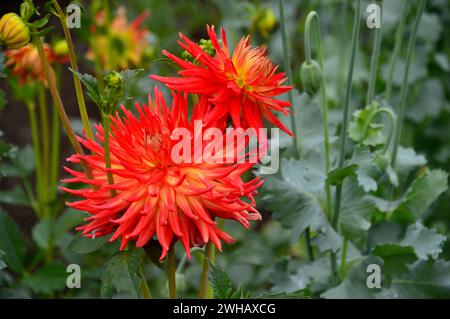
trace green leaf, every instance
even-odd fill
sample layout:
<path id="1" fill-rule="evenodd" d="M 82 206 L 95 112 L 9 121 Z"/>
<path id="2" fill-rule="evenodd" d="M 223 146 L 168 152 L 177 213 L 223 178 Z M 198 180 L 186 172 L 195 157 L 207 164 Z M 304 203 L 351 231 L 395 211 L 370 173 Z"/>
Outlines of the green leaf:
<path id="1" fill-rule="evenodd" d="M 340 225 L 343 233 L 349 238 L 362 237 L 367 237 L 367 232 L 371 225 L 370 219 L 375 211 L 371 202 L 366 198 L 363 190 L 358 185 L 355 178 L 350 178 L 344 182 L 342 193 Z"/>
<path id="2" fill-rule="evenodd" d="M 112 298 L 116 295 L 134 298 L 143 298 L 148 297 L 148 292 L 145 288 L 147 286 L 143 272 L 141 255 L 136 251 L 121 251 L 112 256 L 105 264 L 102 278 L 101 293 L 101 298 Z"/>
<path id="3" fill-rule="evenodd" d="M 48 295 L 54 292 L 66 290 L 66 282 L 68 274 L 66 271 L 66 266 L 61 263 L 51 263 L 53 264 L 48 264 L 30 274 L 30 275 L 23 280 L 23 283 L 31 289 L 35 293 Z"/>
<path id="4" fill-rule="evenodd" d="M 44 250 L 49 249 L 51 246 L 51 240 L 53 236 L 52 234 L 54 226 L 54 222 L 52 219 L 48 218 L 43 220 L 36 225 L 35 226 L 32 231 L 32 237 L 35 242 L 38 246 L 40 248 Z"/>
<path id="5" fill-rule="evenodd" d="M 89 74 L 82 74 L 70 68 L 69 69 L 70 71 L 76 75 L 85 86 L 87 90 L 86 92 L 87 94 L 97 106 L 101 107 L 102 101 L 101 94 L 99 90 L 99 87 L 97 79 Z"/>
<path id="6" fill-rule="evenodd" d="M 412 222 L 418 219 L 440 195 L 442 193 L 447 189 L 448 174 L 441 170 L 431 170 L 414 181 L 404 196 L 402 202 L 396 210 L 393 216 L 399 220 L 408 221 Z"/>
<path id="7" fill-rule="evenodd" d="M 374 162 L 375 160 L 375 154 L 357 147 L 354 152 L 352 158 L 350 162 L 356 164 L 357 166 L 356 174 L 359 186 L 363 188 L 365 192 L 376 191 L 378 187 L 375 178 L 380 175 L 380 171 Z"/>
<path id="8" fill-rule="evenodd" d="M 72 240 L 66 249 L 71 253 L 78 254 L 88 254 L 93 252 L 99 249 L 109 240 L 110 236 L 103 236 L 94 238 L 90 238 L 82 237 L 78 232 Z"/>
<path id="9" fill-rule="evenodd" d="M 325 176 L 319 169 L 323 162 L 321 158 L 315 155 L 311 155 L 300 161 L 283 159 L 280 166 L 281 176 L 275 176 L 273 175 L 266 177 L 265 192 L 263 199 L 269 209 L 274 212 L 275 219 L 279 220 L 284 228 L 292 228 L 292 242 L 296 242 L 303 231 L 308 227 L 317 234 L 313 241 L 322 252 L 331 249 L 335 251 L 339 249 L 341 241 L 338 234 L 333 230 L 328 221 L 322 206 L 323 200 L 322 196 L 325 180 Z"/>
<path id="10" fill-rule="evenodd" d="M 411 148 L 405 148 L 401 146 L 399 146 L 396 165 L 396 169 L 400 172 L 404 173 L 408 173 L 413 169 L 426 164 L 427 162 L 424 156 L 422 155 L 416 154 L 416 152 Z"/>
<path id="11" fill-rule="evenodd" d="M 336 168 L 330 171 L 327 176 L 327 183 L 331 185 L 338 185 L 342 184 L 345 178 L 348 177 L 352 176 L 356 176 L 356 172 L 358 168 L 358 164 L 351 164 L 341 168 Z"/>
<path id="12" fill-rule="evenodd" d="M 392 299 L 395 298 L 407 299 L 430 298 L 450 298 L 450 262 L 442 260 L 427 260 L 429 261 L 421 260 L 407 267 L 407 271 L 400 272 L 392 276 L 390 287 L 384 290 L 376 297 Z"/>
<path id="13" fill-rule="evenodd" d="M 442 251 L 445 240 L 446 242 L 446 237 L 437 233 L 437 231 L 433 229 L 428 229 L 418 221 L 417 223 L 410 225 L 407 230 L 405 237 L 401 240 L 391 241 L 389 245 L 395 245 L 399 247 L 410 247 L 415 254 L 419 259 L 427 259 L 430 257 L 436 260 Z M 380 249 L 380 246 L 386 245 L 384 244 L 375 246 L 374 250 Z"/>
<path id="14" fill-rule="evenodd" d="M 379 109 L 379 105 L 377 102 L 373 102 L 368 106 L 364 109 L 358 110 L 353 113 L 353 120 L 350 122 L 348 132 L 350 140 L 351 139 L 357 143 L 360 143 L 367 146 L 376 146 L 385 144 L 385 138 L 383 134 L 384 125 L 376 123 L 373 123 Z"/>
<path id="15" fill-rule="evenodd" d="M 0 250 L 0 271 L 1 271 L 7 268 L 7 264 L 4 261 L 5 252 L 2 250 Z"/>
<path id="16" fill-rule="evenodd" d="M 144 69 L 129 69 L 125 70 L 120 72 L 120 73 L 125 83 L 135 77 L 140 73 L 144 71 Z"/>
<path id="17" fill-rule="evenodd" d="M 0 89 L 0 111 L 4 110 L 4 109 L 7 104 L 6 94 L 5 91 L 4 91 Z"/>
<path id="18" fill-rule="evenodd" d="M 214 293 L 214 299 L 246 299 L 250 298 L 250 294 L 243 291 L 242 287 L 233 288 L 232 283 L 227 273 L 210 263 L 210 270 L 209 277 Z"/>
<path id="19" fill-rule="evenodd" d="M 12 189 L 7 191 L 3 191 L 0 195 L 0 203 L 4 203 L 4 204 L 28 207 L 32 206 L 28 199 L 22 188 L 18 185 L 17 185 Z"/>
<path id="20" fill-rule="evenodd" d="M 16 272 L 22 272 L 23 268 L 23 264 L 26 252 L 26 244 L 24 238 L 19 229 L 16 223 L 4 212 L 0 209 L 0 249 L 5 253 L 4 260 L 9 268 Z"/>

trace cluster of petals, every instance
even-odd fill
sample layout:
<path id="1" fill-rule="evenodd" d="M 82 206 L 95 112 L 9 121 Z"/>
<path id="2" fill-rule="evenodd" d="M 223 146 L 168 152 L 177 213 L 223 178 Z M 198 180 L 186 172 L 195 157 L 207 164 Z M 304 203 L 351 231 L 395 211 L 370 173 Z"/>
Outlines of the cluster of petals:
<path id="1" fill-rule="evenodd" d="M 183 93 L 172 93 L 172 105 L 167 105 L 161 92 L 155 88 L 153 97 L 149 97 L 148 104 L 141 105 L 136 102 L 135 111 L 136 115 L 122 107 L 123 116 L 116 114 L 110 117 L 112 123 L 110 141 L 111 169 L 105 168 L 104 131 L 101 125 L 96 125 L 96 140 L 78 137 L 81 144 L 90 151 L 89 155 L 73 155 L 67 161 L 74 163 L 85 162 L 92 170 L 93 178 L 89 179 L 85 173 L 65 167 L 66 171 L 72 175 L 64 183 L 80 183 L 91 186 L 83 189 L 61 188 L 66 192 L 79 196 L 82 200 L 66 203 L 69 207 L 89 213 L 85 224 L 78 228 L 86 238 L 112 234 L 110 241 L 121 240 L 121 249 L 124 249 L 129 241 L 134 241 L 138 247 L 145 246 L 155 235 L 162 248 L 161 259 L 165 257 L 172 244 L 178 240 L 182 243 L 188 257 L 193 246 L 201 246 L 211 241 L 221 250 L 221 241 L 232 244 L 233 238 L 217 227 L 217 218 L 235 220 L 248 229 L 251 220 L 258 220 L 262 217 L 255 208 L 255 196 L 263 181 L 258 177 L 244 183 L 242 175 L 251 169 L 253 164 L 245 163 L 178 163 L 173 160 L 172 149 L 177 142 L 170 136 L 175 128 L 185 128 L 194 134 L 194 121 L 203 119 L 208 109 L 205 105 L 196 105 L 193 115 L 188 119 L 188 95 Z M 107 177 L 108 172 L 113 175 L 114 183 L 110 184 Z M 206 141 L 202 146 L 207 147 Z"/>

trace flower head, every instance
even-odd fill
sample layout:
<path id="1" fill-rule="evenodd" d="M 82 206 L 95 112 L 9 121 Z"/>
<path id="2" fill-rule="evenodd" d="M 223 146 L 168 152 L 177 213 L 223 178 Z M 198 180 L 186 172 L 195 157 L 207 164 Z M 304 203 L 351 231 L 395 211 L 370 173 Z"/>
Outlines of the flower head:
<path id="1" fill-rule="evenodd" d="M 30 32 L 29 28 L 19 15 L 15 13 L 7 13 L 1 17 L 0 22 L 0 43 L 4 44 L 10 49 L 16 49 L 20 48 L 24 46 L 30 42 Z"/>
<path id="2" fill-rule="evenodd" d="M 67 204 L 71 207 L 91 214 L 86 219 L 88 223 L 78 228 L 85 237 L 101 236 L 113 233 L 110 242 L 121 238 L 121 249 L 124 249 L 129 241 L 135 241 L 137 246 L 143 247 L 155 234 L 162 247 L 162 260 L 174 241 L 180 240 L 189 257 L 191 247 L 207 244 L 210 240 L 221 250 L 221 240 L 230 244 L 233 238 L 218 228 L 215 218 L 231 219 L 240 222 L 244 227 L 249 227 L 249 220 L 257 220 L 262 218 L 255 208 L 254 196 L 258 187 L 263 183 L 258 177 L 245 183 L 240 176 L 253 166 L 250 164 L 180 163 L 173 159 L 172 152 L 177 142 L 170 137 L 174 129 L 181 128 L 193 132 L 193 120 L 202 118 L 202 113 L 194 114 L 190 120 L 187 119 L 187 96 L 180 93 L 173 96 L 173 104 L 171 108 L 167 106 L 161 93 L 155 88 L 154 100 L 150 95 L 148 105 L 135 104 L 138 117 L 123 107 L 124 118 L 117 115 L 110 117 L 113 124 L 110 139 L 111 170 L 115 184 L 108 184 L 105 162 L 105 153 L 102 143 L 104 139 L 104 131 L 101 125 L 96 126 L 98 142 L 93 140 L 79 138 L 80 142 L 91 151 L 91 155 L 73 155 L 67 160 L 76 163 L 83 161 L 92 168 L 94 178 L 90 179 L 83 173 L 66 168 L 73 176 L 63 182 L 74 182 L 95 186 L 88 189 L 76 189 L 62 188 L 67 192 L 80 196 L 82 200 Z"/>
<path id="3" fill-rule="evenodd" d="M 7 59 L 5 66 L 12 66 L 12 73 L 19 77 L 19 84 L 31 83 L 35 81 L 38 81 L 46 85 L 46 79 L 43 66 L 39 56 L 37 47 L 34 44 L 30 43 L 27 45 L 18 49 L 11 49 L 6 51 L 5 55 Z M 55 61 L 55 56 L 50 46 L 46 42 L 44 45 L 44 51 L 49 62 Z"/>
<path id="4" fill-rule="evenodd" d="M 144 12 L 136 18 L 129 24 L 127 19 L 125 7 L 120 7 L 115 18 L 111 21 L 111 26 L 104 30 L 106 32 L 97 32 L 97 28 L 93 26 L 92 30 L 94 34 L 91 43 L 92 49 L 88 51 L 86 57 L 90 60 L 94 61 L 97 59 L 101 63 L 103 68 L 107 70 L 118 69 L 126 69 L 135 66 L 139 66 L 149 47 L 148 38 L 149 32 L 141 26 L 145 19 L 149 16 L 149 12 Z M 96 24 L 101 27 L 104 23 L 104 12 L 100 11 L 97 15 Z"/>
<path id="5" fill-rule="evenodd" d="M 249 37 L 242 38 L 231 55 L 227 42 L 225 31 L 221 30 L 221 44 L 216 36 L 214 28 L 208 26 L 207 31 L 215 51 L 215 55 L 211 56 L 197 44 L 190 40 L 180 33 L 179 45 L 196 59 L 196 64 L 186 61 L 166 51 L 162 52 L 168 57 L 178 64 L 182 70 L 178 72 L 182 77 L 166 77 L 151 75 L 152 78 L 164 83 L 173 90 L 199 94 L 215 107 L 207 116 L 206 121 L 231 118 L 236 127 L 253 128 L 257 130 L 263 127 L 262 118 L 291 135 L 291 133 L 271 111 L 277 111 L 287 115 L 290 103 L 276 99 L 275 97 L 290 90 L 291 86 L 283 85 L 286 79 L 284 73 L 277 73 L 277 67 L 273 65 L 267 56 L 264 48 L 258 47 L 252 48 L 249 44 Z"/>

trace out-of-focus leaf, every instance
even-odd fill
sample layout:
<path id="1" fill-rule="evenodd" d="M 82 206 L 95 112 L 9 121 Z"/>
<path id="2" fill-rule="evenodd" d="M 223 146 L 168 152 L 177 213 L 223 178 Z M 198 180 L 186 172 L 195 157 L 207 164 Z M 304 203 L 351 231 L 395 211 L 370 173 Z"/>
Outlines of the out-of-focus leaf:
<path id="1" fill-rule="evenodd" d="M 70 243 L 67 248 L 68 251 L 75 254 L 88 254 L 93 252 L 99 249 L 109 240 L 109 236 L 103 236 L 94 238 L 90 238 L 82 237 L 78 232 L 74 237 Z"/>
<path id="2" fill-rule="evenodd" d="M 135 251 L 121 251 L 112 256 L 105 264 L 101 288 L 101 294 L 102 298 L 112 298 L 116 295 L 124 296 L 134 298 L 144 298 L 149 297 L 147 288 L 148 288 L 143 275 L 142 263 L 142 259 L 139 253 Z"/>
<path id="3" fill-rule="evenodd" d="M 356 174 L 359 186 L 363 188 L 365 192 L 376 191 L 378 187 L 375 178 L 380 175 L 380 171 L 374 162 L 375 158 L 374 154 L 366 150 L 360 148 L 356 148 L 353 154 L 352 158 L 350 162 L 357 164 Z"/>
<path id="4" fill-rule="evenodd" d="M 448 174 L 441 170 L 431 170 L 431 171 L 421 176 L 414 181 L 404 196 L 402 202 L 396 210 L 393 216 L 400 220 L 413 221 L 419 218 L 439 196 L 442 193 L 447 189 Z"/>
<path id="5" fill-rule="evenodd" d="M 1 271 L 7 268 L 7 266 L 4 260 L 4 258 L 5 254 L 3 250 L 0 249 L 0 271 Z"/>
<path id="6" fill-rule="evenodd" d="M 329 224 L 322 206 L 323 199 L 321 191 L 325 182 L 325 175 L 316 167 L 322 165 L 322 161 L 313 156 L 310 159 L 306 158 L 302 161 L 282 159 L 280 170 L 281 170 L 281 176 L 271 176 L 266 178 L 266 190 L 263 200 L 274 213 L 276 219 L 280 221 L 283 227 L 288 228 L 292 228 L 292 242 L 297 241 L 301 233 L 308 227 L 318 235 L 312 241 L 318 245 L 321 252 L 330 249 L 334 251 L 339 249 L 341 241 L 338 235 Z"/>
<path id="7" fill-rule="evenodd" d="M 4 109 L 7 104 L 6 94 L 5 91 L 4 91 L 0 89 L 0 111 L 4 110 Z"/>
<path id="8" fill-rule="evenodd" d="M 102 100 L 97 79 L 89 74 L 82 74 L 79 72 L 73 70 L 73 69 L 69 68 L 69 70 L 75 74 L 85 86 L 87 90 L 86 92 L 88 96 L 92 99 L 92 101 L 98 105 L 101 105 Z"/>
<path id="9" fill-rule="evenodd" d="M 211 268 L 209 276 L 211 284 L 213 288 L 214 294 L 214 299 L 245 299 L 250 297 L 250 294 L 246 292 L 240 287 L 234 289 L 230 279 L 227 273 L 210 263 L 210 268 Z"/>
<path id="10" fill-rule="evenodd" d="M 66 266 L 61 263 L 51 263 L 53 264 L 48 264 L 30 274 L 29 276 L 24 278 L 23 283 L 31 289 L 35 293 L 48 295 L 54 292 L 63 291 L 66 287 L 66 281 L 68 274 L 66 271 Z"/>
<path id="11" fill-rule="evenodd" d="M 26 244 L 22 235 L 16 223 L 4 212 L 0 209 L 0 249 L 5 253 L 4 260 L 10 269 L 16 272 L 21 272 L 23 269 L 23 264 L 26 252 Z"/>
<path id="12" fill-rule="evenodd" d="M 31 205 L 27 197 L 22 188 L 18 185 L 16 185 L 13 189 L 6 191 L 2 191 L 2 193 L 0 193 L 0 203 L 4 203 L 5 204 L 21 206 L 30 207 Z"/>
<path id="13" fill-rule="evenodd" d="M 360 143 L 367 146 L 375 146 L 384 144 L 386 142 L 383 134 L 384 124 L 375 123 L 376 116 L 379 108 L 379 104 L 377 102 L 373 102 L 365 108 L 360 110 L 355 111 L 353 115 L 353 119 L 350 123 L 349 127 L 348 132 L 350 138 L 357 143 Z"/>
<path id="14" fill-rule="evenodd" d="M 421 85 L 419 97 L 415 99 L 415 103 L 410 107 L 408 108 L 407 117 L 417 123 L 421 122 L 423 120 L 427 117 L 435 118 L 438 117 L 441 112 L 444 108 L 446 104 L 445 93 L 444 88 L 440 80 L 435 78 L 432 78 L 427 80 Z"/>
<path id="15" fill-rule="evenodd" d="M 327 180 L 325 181 L 331 185 L 339 185 L 343 183 L 345 178 L 348 177 L 352 176 L 356 176 L 356 172 L 358 168 L 358 164 L 350 164 L 342 168 L 336 168 L 332 170 L 328 173 Z"/>

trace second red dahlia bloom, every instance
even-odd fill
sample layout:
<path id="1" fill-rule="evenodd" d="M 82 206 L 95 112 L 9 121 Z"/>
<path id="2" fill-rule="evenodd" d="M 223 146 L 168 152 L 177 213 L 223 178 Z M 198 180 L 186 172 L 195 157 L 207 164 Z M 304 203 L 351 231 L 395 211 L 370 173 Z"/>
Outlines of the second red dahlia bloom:
<path id="1" fill-rule="evenodd" d="M 117 115 L 111 117 L 112 127 L 110 138 L 111 170 L 115 184 L 108 184 L 103 144 L 104 138 L 104 129 L 97 124 L 97 141 L 79 138 L 80 142 L 93 153 L 85 156 L 75 155 L 69 158 L 70 162 L 79 163 L 82 159 L 91 167 L 94 176 L 93 180 L 87 178 L 86 174 L 66 168 L 74 177 L 63 181 L 85 184 L 92 187 L 81 189 L 63 188 L 66 192 L 80 196 L 82 200 L 67 204 L 71 207 L 87 212 L 90 216 L 86 218 L 87 224 L 78 228 L 84 236 L 91 237 L 113 234 L 110 241 L 121 239 L 123 250 L 129 241 L 135 241 L 138 247 L 146 245 L 152 237 L 156 236 L 163 249 L 161 258 L 164 258 L 174 240 L 180 240 L 189 257 L 191 247 L 204 245 L 211 240 L 220 250 L 222 240 L 230 244 L 234 239 L 218 228 L 215 219 L 220 218 L 235 220 L 249 228 L 249 220 L 257 220 L 262 218 L 255 208 L 254 196 L 258 187 L 262 184 L 262 180 L 256 178 L 248 182 L 242 180 L 241 175 L 251 168 L 252 164 L 180 163 L 172 159 L 172 149 L 177 142 L 170 137 L 175 128 L 184 128 L 191 132 L 193 127 L 192 121 L 202 116 L 194 114 L 191 120 L 187 120 L 187 96 L 174 95 L 172 108 L 167 107 L 161 93 L 155 90 L 154 103 L 149 96 L 149 105 L 136 106 L 138 117 L 123 108 L 124 115 L 123 119 Z"/>
<path id="2" fill-rule="evenodd" d="M 166 77 L 151 75 L 153 79 L 163 82 L 171 89 L 200 95 L 214 105 L 212 112 L 208 114 L 205 120 L 210 121 L 221 119 L 225 121 L 230 117 L 236 127 L 253 128 L 257 130 L 264 127 L 262 118 L 293 136 L 293 135 L 272 112 L 276 111 L 287 115 L 290 103 L 276 99 L 275 97 L 290 90 L 293 86 L 283 85 L 286 80 L 285 73 L 277 73 L 277 66 L 274 66 L 266 55 L 265 49 L 258 47 L 252 48 L 249 44 L 249 37 L 242 38 L 231 55 L 228 46 L 225 31 L 221 30 L 221 44 L 217 37 L 213 26 L 208 26 L 207 31 L 215 51 L 215 55 L 211 56 L 198 45 L 180 33 L 179 45 L 190 53 L 197 63 L 188 62 L 166 51 L 162 52 L 168 57 L 178 64 L 183 69 L 178 73 L 183 77 Z"/>

